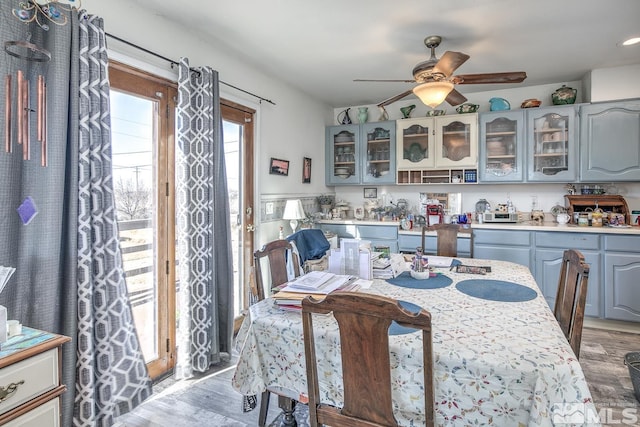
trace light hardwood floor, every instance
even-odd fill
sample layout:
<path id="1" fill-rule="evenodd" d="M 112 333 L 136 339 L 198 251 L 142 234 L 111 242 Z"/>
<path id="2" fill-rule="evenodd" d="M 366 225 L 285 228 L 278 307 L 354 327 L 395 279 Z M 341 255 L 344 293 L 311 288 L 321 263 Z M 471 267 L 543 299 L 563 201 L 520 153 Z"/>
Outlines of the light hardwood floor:
<path id="1" fill-rule="evenodd" d="M 154 387 L 154 396 L 131 413 L 121 416 L 115 425 L 119 427 L 145 427 L 149 426 L 168 427 L 240 427 L 257 425 L 258 409 L 244 414 L 241 409 L 242 397 L 229 385 L 234 369 L 234 358 L 228 363 L 192 380 L 180 381 L 166 380 Z M 623 362 L 626 353 L 640 350 L 640 324 L 637 333 L 614 331 L 589 327 L 584 329 L 581 350 L 581 364 L 595 403 L 601 414 L 605 416 L 605 426 L 622 425 L 640 425 L 640 403 L 636 400 L 628 369 Z M 270 423 L 273 423 L 279 412 L 276 399 L 272 398 L 269 416 Z"/>

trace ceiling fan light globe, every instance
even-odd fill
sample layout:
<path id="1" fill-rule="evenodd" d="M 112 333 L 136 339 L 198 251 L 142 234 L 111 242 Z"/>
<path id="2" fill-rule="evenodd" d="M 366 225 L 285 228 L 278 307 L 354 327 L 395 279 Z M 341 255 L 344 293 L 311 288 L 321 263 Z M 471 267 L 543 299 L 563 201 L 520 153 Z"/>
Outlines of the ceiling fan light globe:
<path id="1" fill-rule="evenodd" d="M 444 102 L 447 97 L 454 87 L 452 83 L 444 81 L 439 82 L 434 82 L 424 83 L 413 88 L 413 93 L 426 105 L 430 106 L 431 108 L 435 108 L 439 105 Z"/>

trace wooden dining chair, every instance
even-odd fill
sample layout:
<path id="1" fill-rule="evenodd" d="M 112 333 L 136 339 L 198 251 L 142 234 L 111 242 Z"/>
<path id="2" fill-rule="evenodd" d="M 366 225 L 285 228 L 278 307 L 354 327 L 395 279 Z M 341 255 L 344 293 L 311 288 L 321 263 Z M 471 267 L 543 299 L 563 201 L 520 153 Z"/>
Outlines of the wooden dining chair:
<path id="1" fill-rule="evenodd" d="M 580 251 L 572 249 L 564 250 L 554 310 L 554 314 L 565 336 L 568 340 L 577 358 L 579 358 L 587 291 L 589 272 L 589 265 L 585 263 L 584 257 Z"/>
<path id="2" fill-rule="evenodd" d="M 458 224 L 446 224 L 442 223 L 422 227 L 421 240 L 423 251 L 425 250 L 426 240 L 426 232 L 435 230 L 437 234 L 437 256 L 455 257 L 458 256 L 457 243 L 458 233 L 470 234 L 470 257 L 473 257 L 473 232 L 471 228 L 463 228 Z"/>
<path id="3" fill-rule="evenodd" d="M 395 299 L 371 294 L 346 292 L 328 294 L 322 301 L 307 296 L 302 302 L 302 316 L 308 389 L 310 426 L 315 427 L 319 425 L 365 427 L 390 427 L 398 425 L 394 416 L 391 389 L 391 373 L 388 330 L 393 319 L 401 325 L 422 331 L 423 349 L 425 416 L 427 426 L 434 426 L 434 402 L 431 315 L 423 309 L 418 313 L 411 313 L 400 306 Z M 317 357 L 313 326 L 313 313 L 325 314 L 332 313 L 338 324 L 340 336 L 344 406 L 340 408 L 321 403 L 320 398 Z"/>
<path id="4" fill-rule="evenodd" d="M 270 278 L 269 288 L 271 289 L 288 281 L 287 256 L 292 256 L 294 275 L 296 277 L 300 275 L 299 264 L 297 256 L 293 250 L 293 244 L 286 240 L 275 240 L 264 245 L 263 248 L 254 252 L 254 275 L 255 283 L 250 286 L 250 302 L 254 303 L 265 299 L 265 277 L 267 273 Z M 295 405 L 295 401 L 285 396 L 279 395 L 279 406 L 285 413 L 284 420 L 289 423 L 284 425 L 295 425 L 293 418 L 293 412 Z M 266 424 L 271 394 L 274 391 L 267 388 L 262 394 L 261 398 L 258 425 L 264 427 Z M 269 271 L 263 271 L 263 261 L 268 270 Z"/>
<path id="5" fill-rule="evenodd" d="M 254 251 L 254 262 L 256 289 L 252 289 L 258 301 L 265 299 L 265 278 L 267 273 L 270 278 L 270 289 L 282 284 L 288 281 L 287 260 L 287 256 L 293 256 L 292 263 L 294 267 L 294 277 L 300 276 L 299 267 L 299 261 L 296 254 L 294 253 L 292 244 L 286 240 L 275 240 L 264 245 L 262 249 Z M 262 271 L 265 265 L 269 267 L 266 271 Z M 262 261 L 266 258 L 266 262 Z"/>

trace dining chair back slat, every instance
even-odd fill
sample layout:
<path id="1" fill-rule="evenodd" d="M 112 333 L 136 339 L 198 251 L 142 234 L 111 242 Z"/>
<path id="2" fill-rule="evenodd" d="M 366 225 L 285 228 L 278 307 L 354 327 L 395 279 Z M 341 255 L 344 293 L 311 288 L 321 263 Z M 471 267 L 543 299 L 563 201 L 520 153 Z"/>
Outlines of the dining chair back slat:
<path id="1" fill-rule="evenodd" d="M 564 250 L 554 310 L 554 314 L 565 336 L 568 340 L 577 358 L 579 358 L 581 340 L 586 302 L 587 289 L 589 274 L 589 265 L 585 263 L 584 255 L 578 250 L 570 249 L 565 251 Z"/>
<path id="2" fill-rule="evenodd" d="M 458 233 L 470 234 L 470 257 L 473 257 L 473 232 L 471 228 L 464 228 L 457 224 L 446 224 L 442 223 L 422 227 L 421 238 L 422 249 L 425 250 L 426 240 L 426 232 L 435 230 L 437 234 L 437 256 L 454 257 L 458 256 L 457 243 Z"/>
<path id="3" fill-rule="evenodd" d="M 426 426 L 433 426 L 434 420 L 433 360 L 432 351 L 431 316 L 425 309 L 414 314 L 401 307 L 396 300 L 378 295 L 348 292 L 328 294 L 322 301 L 307 296 L 302 303 L 302 315 L 309 401 L 310 425 L 314 427 L 319 425 L 368 427 L 381 426 L 389 427 L 398 425 L 393 413 L 391 386 L 391 369 L 389 347 L 389 327 L 394 320 L 401 325 L 422 331 Z M 324 404 L 320 400 L 318 362 L 313 325 L 313 313 L 322 314 L 332 313 L 339 327 L 344 395 L 344 406 L 340 408 Z"/>
<path id="4" fill-rule="evenodd" d="M 292 264 L 295 277 L 299 276 L 299 262 L 296 255 L 292 249 L 292 244 L 286 240 L 275 240 L 264 245 L 263 248 L 254 252 L 254 262 L 256 286 L 258 294 L 258 300 L 265 299 L 265 285 L 264 281 L 265 275 L 267 272 L 271 278 L 270 289 L 288 281 L 287 256 L 293 256 Z M 267 258 L 268 271 L 263 271 L 264 265 L 262 259 Z"/>

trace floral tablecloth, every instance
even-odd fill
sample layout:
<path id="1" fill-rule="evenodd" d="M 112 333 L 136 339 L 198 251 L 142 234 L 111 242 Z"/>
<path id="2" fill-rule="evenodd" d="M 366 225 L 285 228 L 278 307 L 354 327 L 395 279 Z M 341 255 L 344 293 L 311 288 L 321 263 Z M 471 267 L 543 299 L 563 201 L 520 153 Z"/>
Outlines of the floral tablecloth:
<path id="1" fill-rule="evenodd" d="M 384 295 L 421 306 L 432 314 L 436 424 L 442 426 L 518 426 L 599 425 L 594 405 L 580 365 L 527 267 L 509 262 L 463 258 L 464 265 L 491 266 L 493 271 L 482 276 L 452 272 L 445 268 L 435 270 L 452 278 L 451 286 L 435 289 L 419 289 L 396 286 L 381 280 L 375 280 L 371 288 L 363 291 Z M 238 335 L 237 344 L 240 356 L 232 382 L 234 388 L 244 395 L 259 394 L 268 386 L 283 389 L 290 397 L 298 399 L 307 394 L 304 348 L 300 312 L 281 310 L 270 298 L 253 306 Z M 394 410 L 401 426 L 424 426 L 424 404 L 422 374 L 421 335 L 417 333 L 390 336 Z M 337 327 L 332 316 L 313 321 L 317 335 L 318 357 L 323 361 L 319 368 L 321 401 L 339 406 L 342 402 L 342 384 Z M 537 298 L 524 302 L 499 302 L 469 296 L 456 289 L 456 282 L 475 278 L 492 279 L 517 283 L 536 290 Z"/>

